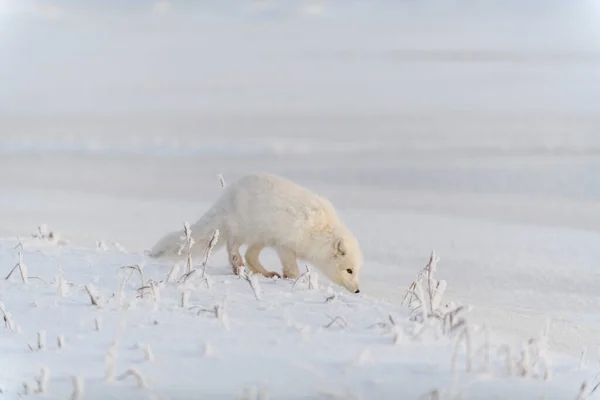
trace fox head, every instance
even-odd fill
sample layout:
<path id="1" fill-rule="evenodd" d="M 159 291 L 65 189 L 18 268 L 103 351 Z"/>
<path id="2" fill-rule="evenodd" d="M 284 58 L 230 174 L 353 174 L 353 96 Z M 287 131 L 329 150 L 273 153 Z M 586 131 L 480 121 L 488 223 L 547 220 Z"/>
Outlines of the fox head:
<path id="1" fill-rule="evenodd" d="M 328 252 L 329 257 L 327 261 L 328 267 L 323 270 L 331 281 L 345 288 L 352 293 L 360 293 L 359 282 L 359 274 L 363 261 L 363 257 L 359 247 L 358 242 L 352 235 L 344 235 L 335 237 Z"/>

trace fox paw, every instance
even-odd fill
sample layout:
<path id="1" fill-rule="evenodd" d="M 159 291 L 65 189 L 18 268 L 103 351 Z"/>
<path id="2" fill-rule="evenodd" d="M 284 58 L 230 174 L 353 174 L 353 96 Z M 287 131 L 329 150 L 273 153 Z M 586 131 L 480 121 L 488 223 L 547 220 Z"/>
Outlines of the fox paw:
<path id="1" fill-rule="evenodd" d="M 275 272 L 268 272 L 263 274 L 264 277 L 269 278 L 278 277 L 276 278 L 281 279 L 281 275 Z"/>

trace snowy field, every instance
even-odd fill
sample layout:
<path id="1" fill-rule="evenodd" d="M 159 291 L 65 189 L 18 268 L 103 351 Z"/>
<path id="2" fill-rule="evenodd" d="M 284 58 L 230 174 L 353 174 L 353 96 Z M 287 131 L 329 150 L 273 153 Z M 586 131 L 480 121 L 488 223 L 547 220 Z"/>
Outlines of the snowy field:
<path id="1" fill-rule="evenodd" d="M 4 279 L 22 256 L 29 278 L 25 284 L 18 270 L 0 284 L 0 303 L 9 316 L 0 330 L 0 398 L 35 397 L 53 399 L 192 399 L 392 399 L 403 398 L 536 399 L 595 398 L 600 370 L 600 89 L 600 6 L 595 2 L 516 1 L 475 3 L 464 0 L 411 2 L 183 2 L 44 2 L 0 0 L 0 271 Z M 173 264 L 149 259 L 144 253 L 164 234 L 198 219 L 220 194 L 219 173 L 230 183 L 249 171 L 279 173 L 329 197 L 358 238 L 365 255 L 360 295 L 349 295 L 318 274 L 318 288 L 285 280 L 259 279 L 259 300 L 247 281 L 231 275 L 224 252 L 213 253 L 208 262 L 209 289 L 198 278 L 185 284 L 166 279 Z M 466 322 L 444 332 L 440 319 L 412 320 L 403 297 L 434 249 L 440 258 L 435 277 L 448 282 L 439 314 L 464 305 L 454 320 Z M 54 243 L 31 236 L 44 223 L 69 243 Z M 145 284 L 156 287 L 137 299 L 140 277 L 120 267 L 142 264 Z M 49 371 L 45 393 L 35 393 L 41 369 Z M 265 251 L 262 262 L 273 270 L 279 267 L 274 252 Z M 73 376 L 82 383 L 82 395 L 73 397 Z M 139 388 L 135 376 L 121 376 L 136 370 L 145 382 Z M 463 332 L 470 332 L 470 357 Z M 98 304 L 92 306 L 87 284 Z"/>

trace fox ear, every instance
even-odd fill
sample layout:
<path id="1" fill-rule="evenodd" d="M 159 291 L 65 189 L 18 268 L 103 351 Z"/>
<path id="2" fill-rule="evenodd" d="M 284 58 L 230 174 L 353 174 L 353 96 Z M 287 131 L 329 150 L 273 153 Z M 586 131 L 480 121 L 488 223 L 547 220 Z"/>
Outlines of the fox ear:
<path id="1" fill-rule="evenodd" d="M 340 238 L 335 241 L 335 247 L 336 255 L 340 256 L 344 256 L 346 253 L 345 245 L 344 244 L 343 239 Z"/>

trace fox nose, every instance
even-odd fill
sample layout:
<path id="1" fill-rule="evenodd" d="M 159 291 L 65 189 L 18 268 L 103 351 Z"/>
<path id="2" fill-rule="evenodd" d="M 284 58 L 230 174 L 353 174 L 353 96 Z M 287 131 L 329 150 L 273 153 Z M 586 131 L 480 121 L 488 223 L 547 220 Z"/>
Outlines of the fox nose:
<path id="1" fill-rule="evenodd" d="M 357 294 L 360 293 L 360 290 L 358 289 L 353 293 Z"/>

